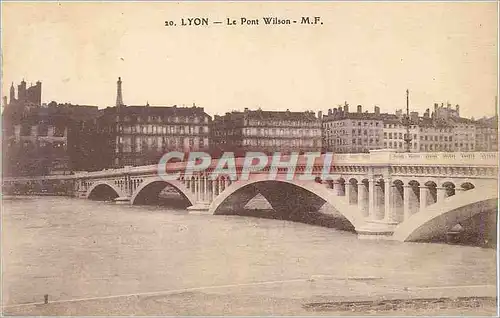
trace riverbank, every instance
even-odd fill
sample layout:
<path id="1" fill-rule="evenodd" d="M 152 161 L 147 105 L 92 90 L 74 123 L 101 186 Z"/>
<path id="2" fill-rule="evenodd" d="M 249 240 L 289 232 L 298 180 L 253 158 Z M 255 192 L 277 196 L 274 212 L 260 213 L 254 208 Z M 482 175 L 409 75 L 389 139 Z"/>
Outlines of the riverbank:
<path id="1" fill-rule="evenodd" d="M 252 286 L 224 287 L 210 290 L 188 290 L 164 294 L 136 295 L 128 295 L 108 298 L 66 301 L 44 304 L 37 304 L 4 308 L 4 315 L 81 315 L 164 315 L 168 316 L 227 315 L 280 315 L 327 316 L 339 315 L 344 316 L 374 315 L 395 316 L 441 316 L 496 316 L 496 299 L 493 286 L 482 288 L 460 287 L 429 290 L 400 291 L 384 294 L 349 296 L 286 297 L 280 291 L 274 296 L 268 292 L 276 291 L 280 283 L 254 285 L 253 287 L 263 289 L 261 296 L 251 290 Z M 302 284 L 295 281 L 294 288 Z M 311 284 L 310 280 L 303 285 Z"/>

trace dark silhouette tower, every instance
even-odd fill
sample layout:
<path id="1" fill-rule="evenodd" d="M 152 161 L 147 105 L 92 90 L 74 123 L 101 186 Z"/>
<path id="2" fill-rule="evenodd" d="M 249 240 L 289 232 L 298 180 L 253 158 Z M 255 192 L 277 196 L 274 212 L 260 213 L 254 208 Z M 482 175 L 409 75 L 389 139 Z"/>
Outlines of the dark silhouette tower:
<path id="1" fill-rule="evenodd" d="M 15 102 L 15 89 L 13 84 L 12 82 L 10 89 L 10 104 L 14 104 Z"/>
<path id="2" fill-rule="evenodd" d="M 26 83 L 23 79 L 19 85 L 18 86 L 18 101 L 23 104 L 27 102 L 27 94 Z"/>
<path id="3" fill-rule="evenodd" d="M 39 81 L 37 81 L 35 86 L 33 88 L 33 100 L 32 102 L 39 106 L 41 105 L 41 95 L 42 83 Z"/>
<path id="4" fill-rule="evenodd" d="M 117 83 L 117 91 L 116 106 L 119 107 L 124 106 L 122 94 L 122 84 L 121 77 L 119 77 Z"/>

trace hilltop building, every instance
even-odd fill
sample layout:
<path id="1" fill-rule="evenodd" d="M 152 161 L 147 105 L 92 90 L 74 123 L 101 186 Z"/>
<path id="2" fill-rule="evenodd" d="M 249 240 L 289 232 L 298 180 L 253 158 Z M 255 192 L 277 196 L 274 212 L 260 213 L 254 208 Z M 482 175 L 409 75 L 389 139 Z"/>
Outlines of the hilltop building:
<path id="1" fill-rule="evenodd" d="M 41 106 L 42 83 L 38 80 L 35 85 L 30 85 L 30 87 L 26 87 L 26 81 L 25 83 L 24 78 L 18 86 L 17 99 L 16 94 L 13 82 L 11 85 L 10 90 L 10 98 L 8 106 Z M 4 101 L 7 99 L 4 97 Z"/>

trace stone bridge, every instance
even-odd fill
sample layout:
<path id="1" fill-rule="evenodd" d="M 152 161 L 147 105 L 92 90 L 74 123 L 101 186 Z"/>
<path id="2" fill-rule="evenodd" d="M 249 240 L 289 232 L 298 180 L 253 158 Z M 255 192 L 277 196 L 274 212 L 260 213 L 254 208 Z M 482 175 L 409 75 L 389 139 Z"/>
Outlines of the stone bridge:
<path id="1" fill-rule="evenodd" d="M 269 179 L 270 167 L 253 172 L 244 181 L 240 178 L 243 158 L 236 158 L 236 173 L 223 174 L 214 179 L 210 178 L 214 165 L 201 172 L 187 171 L 179 168 L 185 163 L 168 165 L 176 171 L 181 170 L 177 180 L 166 181 L 159 177 L 157 165 L 125 168 L 82 173 L 66 176 L 48 176 L 32 178 L 3 179 L 4 187 L 36 186 L 42 188 L 55 184 L 78 198 L 101 199 L 113 199 L 117 202 L 135 204 L 147 204 L 155 201 L 166 186 L 171 186 L 190 203 L 189 211 L 198 213 L 221 214 L 226 211 L 242 209 L 257 193 L 265 197 L 275 211 L 286 216 L 298 211 L 317 211 L 327 203 L 333 211 L 344 216 L 352 225 L 360 238 L 391 239 L 402 241 L 415 241 L 432 238 L 445 233 L 458 223 L 484 213 L 496 215 L 498 196 L 497 176 L 498 172 L 498 154 L 481 152 L 435 153 L 398 153 L 388 150 L 375 150 L 367 154 L 342 154 L 334 155 L 328 178 L 322 178 L 322 167 L 314 167 L 310 172 L 316 179 L 307 181 L 286 178 L 288 167 L 275 168 L 276 178 Z M 302 173 L 306 168 L 305 161 L 299 161 L 295 170 Z"/>

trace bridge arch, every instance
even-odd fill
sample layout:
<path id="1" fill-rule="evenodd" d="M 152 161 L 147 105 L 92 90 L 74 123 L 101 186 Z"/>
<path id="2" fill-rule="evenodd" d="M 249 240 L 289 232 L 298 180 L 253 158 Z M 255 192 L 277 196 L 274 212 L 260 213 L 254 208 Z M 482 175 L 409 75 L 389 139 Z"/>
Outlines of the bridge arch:
<path id="1" fill-rule="evenodd" d="M 99 181 L 92 184 L 87 191 L 86 198 L 91 199 L 112 199 L 124 196 L 123 191 L 111 182 L 105 181 Z"/>
<path id="2" fill-rule="evenodd" d="M 438 235 L 446 233 L 450 228 L 456 224 L 471 218 L 480 213 L 498 210 L 498 193 L 496 188 L 484 188 L 482 189 L 472 189 L 464 192 L 459 195 L 455 195 L 447 198 L 441 202 L 430 205 L 425 211 L 413 215 L 407 220 L 397 226 L 393 235 L 394 239 L 400 241 L 416 241 L 429 240 Z"/>
<path id="3" fill-rule="evenodd" d="M 134 192 L 131 197 L 130 202 L 132 204 L 139 204 L 147 201 L 147 198 L 157 198 L 160 192 L 167 186 L 171 186 L 188 201 L 190 205 L 194 205 L 196 201 L 194 194 L 184 184 L 178 180 L 172 180 L 167 182 L 158 176 L 154 177 L 145 179 Z M 190 183 L 194 185 L 191 181 Z"/>
<path id="4" fill-rule="evenodd" d="M 275 201 L 269 196 L 273 189 L 280 194 L 277 195 L 283 196 L 284 200 L 293 199 L 293 195 L 287 196 L 286 192 L 293 188 L 296 191 L 302 192 L 310 200 L 300 201 L 304 203 L 304 208 L 313 207 L 319 209 L 323 204 L 328 203 L 351 223 L 355 229 L 363 227 L 366 223 L 363 214 L 356 205 L 349 205 L 342 196 L 335 196 L 333 190 L 328 188 L 323 184 L 308 181 L 288 180 L 279 180 L 255 179 L 257 180 L 238 181 L 233 183 L 229 186 L 213 200 L 209 207 L 208 214 L 219 214 L 219 210 L 226 203 L 236 204 L 238 208 L 244 207 L 246 203 L 259 193 L 264 196 L 271 205 L 275 208 Z M 277 187 L 276 183 L 281 183 Z M 293 207 L 293 202 L 289 204 Z"/>

